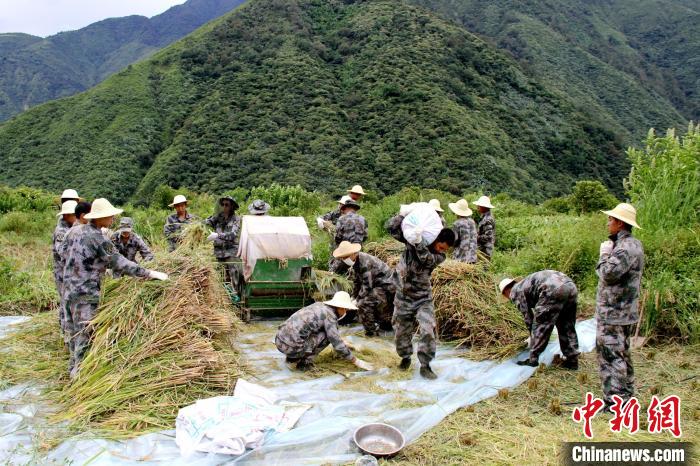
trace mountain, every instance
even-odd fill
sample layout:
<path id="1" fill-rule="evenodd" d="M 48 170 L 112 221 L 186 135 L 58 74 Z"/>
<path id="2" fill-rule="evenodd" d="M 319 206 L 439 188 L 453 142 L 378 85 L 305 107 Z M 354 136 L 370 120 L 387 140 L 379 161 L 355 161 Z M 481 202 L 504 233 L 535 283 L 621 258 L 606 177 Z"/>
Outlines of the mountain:
<path id="1" fill-rule="evenodd" d="M 60 33 L 44 39 L 26 34 L 0 34 L 0 122 L 32 106 L 54 99 L 72 95 L 87 89 L 130 64 L 149 56 L 157 50 L 188 34 L 205 23 L 239 6 L 245 0 L 189 0 L 185 3 L 171 8 L 165 12 L 150 19 L 142 16 L 133 16 L 109 19 L 92 24 L 79 30 Z"/>
<path id="2" fill-rule="evenodd" d="M 145 199 L 161 184 L 212 192 L 276 181 L 336 193 L 357 182 L 368 188 L 389 194 L 409 184 L 442 189 L 458 194 L 468 190 L 503 191 L 534 200 L 567 192 L 576 178 L 597 178 L 619 192 L 628 167 L 619 138 L 568 100 L 522 72 L 516 61 L 477 37 L 423 9 L 395 1 L 305 0 L 254 0 L 150 57 L 120 72 L 85 93 L 38 106 L 0 125 L 0 184 L 39 186 L 56 190 L 70 185 L 88 197 L 105 196 L 120 201 Z"/>
<path id="3" fill-rule="evenodd" d="M 463 26 L 512 55 L 518 61 L 529 76 L 535 76 L 550 88 L 569 97 L 586 112 L 595 114 L 628 143 L 637 143 L 651 126 L 660 129 L 685 126 L 688 120 L 700 121 L 700 3 L 696 0 L 410 0 L 415 4 L 433 10 Z"/>

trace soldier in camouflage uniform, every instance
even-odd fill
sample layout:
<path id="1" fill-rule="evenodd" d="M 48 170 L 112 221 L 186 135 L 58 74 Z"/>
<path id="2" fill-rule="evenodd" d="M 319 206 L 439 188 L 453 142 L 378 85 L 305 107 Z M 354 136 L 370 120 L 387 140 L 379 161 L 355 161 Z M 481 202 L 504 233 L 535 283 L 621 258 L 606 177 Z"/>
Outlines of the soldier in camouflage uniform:
<path id="1" fill-rule="evenodd" d="M 317 218 L 317 221 L 319 228 L 323 229 L 329 226 L 326 222 L 329 222 L 331 225 L 336 226 L 338 220 L 342 214 L 342 205 L 348 200 L 352 199 L 348 196 L 342 196 L 339 200 L 337 209 L 328 212 L 321 216 Z"/>
<path id="2" fill-rule="evenodd" d="M 472 210 L 468 207 L 468 203 L 465 199 L 461 199 L 454 203 L 447 205 L 458 218 L 453 225 L 453 230 L 456 236 L 456 241 L 452 255 L 453 259 L 461 262 L 472 263 L 476 263 L 477 259 L 477 229 L 475 221 L 471 218 Z"/>
<path id="3" fill-rule="evenodd" d="M 356 302 L 359 318 L 365 330 L 366 336 L 376 336 L 379 330 L 392 330 L 391 322 L 394 304 L 395 284 L 393 280 L 393 272 L 391 268 L 379 259 L 369 254 L 360 251 L 361 245 L 343 241 L 333 253 L 335 258 L 344 262 L 347 266 L 351 267 L 354 285 L 352 295 Z"/>
<path id="4" fill-rule="evenodd" d="M 367 230 L 368 226 L 367 222 L 363 216 L 356 213 L 361 207 L 353 200 L 349 198 L 341 207 L 341 215 L 336 224 L 335 242 L 337 247 L 341 242 L 346 241 L 352 243 L 361 244 L 365 242 L 368 236 Z M 329 271 L 339 274 L 345 274 L 349 268 L 343 262 L 331 257 L 329 264 Z"/>
<path id="5" fill-rule="evenodd" d="M 396 334 L 396 351 L 402 359 L 400 368 L 405 370 L 410 367 L 413 350 L 412 338 L 417 326 L 419 330 L 419 339 L 417 349 L 418 358 L 421 364 L 420 375 L 431 380 L 437 378 L 429 364 L 435 356 L 436 346 L 436 325 L 431 284 L 431 272 L 446 259 L 445 252 L 454 245 L 455 237 L 451 229 L 443 229 L 431 245 L 427 245 L 425 241 L 417 244 L 410 244 L 404 237 L 401 226 L 404 216 L 398 215 L 387 221 L 387 230 L 396 239 L 406 244 L 395 272 L 396 292 L 394 302 L 393 324 Z"/>
<path id="6" fill-rule="evenodd" d="M 234 214 L 239 207 L 235 199 L 229 196 L 225 196 L 220 198 L 218 202 L 220 211 L 217 214 L 206 219 L 204 223 L 216 231 L 209 235 L 208 240 L 213 242 L 214 248 L 214 254 L 218 262 L 224 264 L 226 281 L 231 283 L 236 293 L 238 293 L 240 281 L 240 271 L 234 262 L 238 253 L 239 243 L 239 236 L 241 225 L 241 217 Z"/>
<path id="7" fill-rule="evenodd" d="M 286 355 L 286 362 L 295 363 L 298 370 L 307 370 L 312 367 L 314 358 L 328 345 L 332 345 L 337 354 L 361 368 L 367 370 L 372 370 L 370 365 L 354 356 L 342 339 L 338 327 L 338 320 L 343 318 L 348 309 L 357 309 L 353 304 L 348 293 L 341 291 L 336 293 L 333 299 L 329 301 L 315 303 L 299 310 L 280 326 L 275 338 L 275 344 L 279 351 Z"/>
<path id="8" fill-rule="evenodd" d="M 644 252 L 641 242 L 632 236 L 632 227 L 639 227 L 636 222 L 636 210 L 630 204 L 622 203 L 611 211 L 604 211 L 608 216 L 608 231 L 611 239 L 601 244 L 600 255 L 596 270 L 599 279 L 596 302 L 597 334 L 595 339 L 605 404 L 608 408 L 613 405 L 612 395 L 618 395 L 625 401 L 633 396 L 635 380 L 630 348 L 630 338 L 639 319 L 638 305 L 640 286 L 644 265 Z"/>
<path id="9" fill-rule="evenodd" d="M 478 207 L 481 218 L 478 225 L 477 243 L 479 251 L 483 253 L 489 260 L 492 256 L 495 242 L 495 221 L 491 212 L 492 207 L 490 200 L 487 196 L 483 196 L 473 203 Z"/>
<path id="10" fill-rule="evenodd" d="M 64 258 L 62 252 L 64 239 L 69 230 L 76 221 L 75 210 L 77 202 L 73 200 L 63 202 L 61 212 L 57 215 L 60 217 L 52 237 L 53 269 L 54 277 L 59 299 L 58 313 L 59 323 L 66 344 L 68 340 L 65 325 L 65 312 L 63 306 L 63 278 Z"/>
<path id="11" fill-rule="evenodd" d="M 133 221 L 129 216 L 121 218 L 118 230 L 112 234 L 111 240 L 120 254 L 130 261 L 135 262 L 137 253 L 141 256 L 142 260 L 147 261 L 152 261 L 154 257 L 150 249 L 144 240 L 137 234 L 133 230 Z M 113 271 L 114 277 L 118 277 L 122 275 L 117 271 Z"/>
<path id="12" fill-rule="evenodd" d="M 259 199 L 255 199 L 248 207 L 248 211 L 250 215 L 263 216 L 267 215 L 271 207 L 269 203 Z"/>
<path id="13" fill-rule="evenodd" d="M 90 343 L 92 329 L 88 324 L 95 317 L 100 297 L 101 282 L 107 267 L 127 275 L 157 279 L 168 279 L 166 274 L 145 269 L 135 263 L 128 260 L 117 252 L 112 242 L 104 237 L 100 229 L 109 227 L 115 215 L 121 214 L 122 210 L 114 208 L 106 199 L 98 199 L 93 203 L 91 212 L 86 216 L 90 223 L 72 228 L 64 246 L 65 254 L 64 281 L 63 287 L 66 316 L 66 326 L 70 334 L 69 348 L 70 352 L 70 360 L 69 367 L 71 378 L 76 378 L 81 361 L 85 355 Z"/>
<path id="14" fill-rule="evenodd" d="M 563 273 L 552 270 L 544 270 L 530 275 L 518 282 L 512 279 L 506 279 L 501 282 L 500 287 L 502 294 L 516 305 L 523 315 L 527 327 L 530 333 L 530 354 L 528 360 L 518 361 L 518 365 L 538 366 L 540 354 L 545 350 L 554 327 L 556 326 L 561 350 L 566 359 L 561 365 L 567 369 L 578 370 L 578 340 L 575 328 L 577 305 L 577 288 L 571 279 Z"/>
<path id="15" fill-rule="evenodd" d="M 182 227 L 193 222 L 197 219 L 187 212 L 187 204 L 188 202 L 184 195 L 175 195 L 173 202 L 168 206 L 175 208 L 176 212 L 167 217 L 164 227 L 164 234 L 168 242 L 168 251 L 171 252 L 176 249 L 180 241 Z"/>

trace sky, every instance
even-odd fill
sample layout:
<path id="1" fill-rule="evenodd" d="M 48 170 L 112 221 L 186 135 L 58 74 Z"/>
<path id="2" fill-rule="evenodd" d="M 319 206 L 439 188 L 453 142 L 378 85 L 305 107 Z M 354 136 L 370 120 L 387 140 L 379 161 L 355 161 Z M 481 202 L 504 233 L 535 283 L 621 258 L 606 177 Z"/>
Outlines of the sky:
<path id="1" fill-rule="evenodd" d="M 137 14 L 150 17 L 163 12 L 172 6 L 182 3 L 186 0 L 0 0 L 0 33 L 13 32 L 21 32 L 44 37 L 58 32 L 79 29 L 97 21 L 108 18 L 125 16 Z"/>

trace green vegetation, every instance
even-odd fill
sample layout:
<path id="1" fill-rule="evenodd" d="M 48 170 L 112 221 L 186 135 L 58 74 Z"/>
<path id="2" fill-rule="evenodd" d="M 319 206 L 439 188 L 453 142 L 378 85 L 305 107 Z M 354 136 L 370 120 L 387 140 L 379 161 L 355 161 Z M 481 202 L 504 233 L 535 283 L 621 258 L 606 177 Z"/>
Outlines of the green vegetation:
<path id="1" fill-rule="evenodd" d="M 0 34 L 0 122 L 14 115 L 43 102 L 72 95 L 90 88 L 112 74 L 140 60 L 189 33 L 205 23 L 224 14 L 241 4 L 244 0 L 189 0 L 185 4 L 174 7 L 165 12 L 150 19 L 142 16 L 132 16 L 103 20 L 76 31 L 64 32 L 45 38 L 16 33 Z"/>
<path id="2" fill-rule="evenodd" d="M 381 195 L 393 193 L 408 185 L 460 194 L 465 191 L 506 192 L 535 202 L 568 192 L 575 179 L 596 178 L 619 194 L 627 163 L 616 135 L 535 79 L 528 78 L 511 58 L 476 37 L 422 9 L 391 1 L 353 2 L 310 0 L 256 0 L 199 30 L 151 58 L 117 74 L 84 94 L 39 106 L 0 126 L 0 182 L 12 185 L 28 185 L 58 190 L 69 184 L 87 196 L 104 196 L 120 202 L 146 203 L 160 184 L 202 192 L 222 192 L 280 182 L 332 194 L 358 182 Z"/>
<path id="3" fill-rule="evenodd" d="M 531 0 L 408 0 L 413 3 L 436 11 L 509 52 L 521 65 L 528 75 L 537 77 L 549 89 L 569 97 L 582 111 L 595 115 L 604 125 L 631 145 L 642 138 L 647 128 L 682 127 L 686 120 L 700 120 L 700 63 L 697 59 L 697 51 L 700 47 L 700 9 L 697 2 L 685 2 L 681 0 L 619 0 L 607 2 L 593 2 L 582 0 L 561 0 L 554 2 Z"/>

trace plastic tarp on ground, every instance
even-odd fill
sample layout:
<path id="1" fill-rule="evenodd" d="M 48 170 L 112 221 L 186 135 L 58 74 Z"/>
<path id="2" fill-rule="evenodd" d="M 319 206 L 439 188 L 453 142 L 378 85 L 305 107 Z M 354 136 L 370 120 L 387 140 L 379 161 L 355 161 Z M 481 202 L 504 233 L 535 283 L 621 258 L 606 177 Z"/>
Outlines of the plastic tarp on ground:
<path id="1" fill-rule="evenodd" d="M 257 259 L 288 259 L 311 258 L 311 237 L 305 221 L 303 217 L 244 216 L 243 215 L 238 255 L 244 262 L 244 276 L 247 281 L 253 272 Z"/>
<path id="2" fill-rule="evenodd" d="M 242 334 L 240 346 L 255 374 L 254 382 L 269 387 L 281 400 L 313 405 L 299 420 L 297 427 L 287 432 L 269 434 L 261 447 L 237 457 L 198 453 L 186 459 L 182 457 L 174 439 L 174 431 L 146 435 L 124 442 L 78 437 L 66 441 L 48 454 L 37 457 L 31 448 L 42 420 L 42 412 L 51 407 L 35 405 L 21 395 L 27 387 L 14 387 L 0 393 L 0 462 L 21 464 L 29 461 L 46 463 L 69 461 L 73 464 L 110 465 L 122 464 L 199 466 L 221 464 L 271 465 L 324 464 L 340 464 L 352 461 L 361 455 L 352 442 L 352 433 L 360 425 L 370 422 L 384 422 L 395 426 L 403 432 L 408 443 L 414 441 L 457 409 L 496 395 L 499 389 L 514 387 L 524 382 L 535 372 L 535 368 L 515 365 L 515 358 L 502 362 L 485 361 L 477 362 L 465 358 L 464 352 L 444 345 L 440 346 L 433 366 L 439 378 L 434 381 L 427 381 L 419 377 L 416 367 L 409 379 L 394 381 L 384 379 L 389 370 L 385 368 L 368 373 L 357 372 L 314 379 L 290 370 L 272 343 L 277 323 L 254 324 L 250 332 Z M 352 333 L 360 329 L 343 329 L 346 340 L 357 349 L 366 346 L 374 350 L 394 351 L 391 337 L 368 339 Z M 580 348 L 585 353 L 595 347 L 595 320 L 587 320 L 577 324 Z M 373 380 L 388 392 L 380 394 L 356 390 L 344 391 L 342 386 L 357 377 Z M 559 343 L 553 338 L 539 360 L 548 364 L 559 351 Z M 415 401 L 411 408 L 397 409 L 397 401 L 407 397 Z M 369 384 L 355 384 L 354 387 L 363 387 Z"/>

